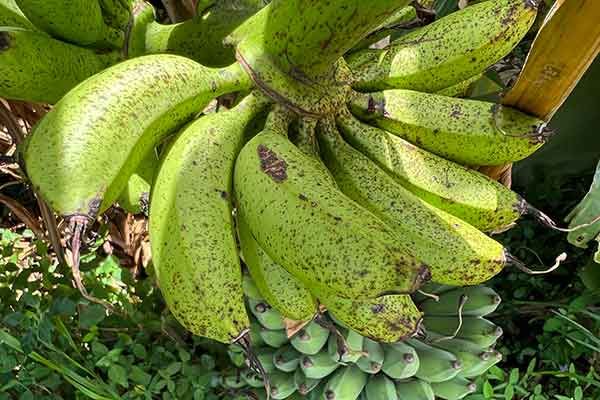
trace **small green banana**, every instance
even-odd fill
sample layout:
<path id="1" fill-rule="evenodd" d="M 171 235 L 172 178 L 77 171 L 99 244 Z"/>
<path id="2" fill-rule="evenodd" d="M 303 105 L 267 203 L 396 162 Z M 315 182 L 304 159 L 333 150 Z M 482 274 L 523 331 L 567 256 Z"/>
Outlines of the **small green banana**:
<path id="1" fill-rule="evenodd" d="M 262 328 L 259 333 L 264 343 L 271 347 L 278 348 L 285 344 L 289 342 L 289 339 L 285 330 L 271 330 L 264 328 Z"/>
<path id="2" fill-rule="evenodd" d="M 315 294 L 327 308 L 330 313 L 344 325 L 364 336 L 380 342 L 395 342 L 411 336 L 418 330 L 422 317 L 420 312 L 408 295 L 389 295 L 378 297 L 374 299 L 345 299 L 328 295 Z"/>
<path id="3" fill-rule="evenodd" d="M 385 359 L 385 355 L 384 350 L 381 344 L 375 341 L 368 338 L 364 338 L 363 342 L 362 357 L 358 359 L 356 363 L 359 368 L 364 372 L 371 374 L 377 374 L 381 370 L 383 363 Z"/>
<path id="4" fill-rule="evenodd" d="M 250 332 L 249 333 L 250 340 L 252 344 L 254 347 L 258 347 L 263 345 L 266 344 L 264 340 L 262 338 L 261 332 L 263 328 L 261 326 L 257 321 L 253 320 L 251 320 Z M 238 346 L 241 352 L 243 349 L 239 346 Z M 229 347 L 235 346 L 237 345 L 232 345 Z"/>
<path id="5" fill-rule="evenodd" d="M 300 362 L 300 367 L 305 376 L 310 379 L 321 379 L 327 376 L 337 369 L 341 364 L 333 360 L 327 352 L 321 352 L 314 355 L 307 355 L 302 358 Z"/>
<path id="6" fill-rule="evenodd" d="M 242 378 L 241 373 L 238 371 L 232 374 L 228 374 L 221 377 L 221 383 L 224 387 L 232 389 L 236 389 L 243 388 L 246 384 L 245 380 Z"/>
<path id="7" fill-rule="evenodd" d="M 423 150 L 396 136 L 377 128 L 364 124 L 345 112 L 338 116 L 337 121 L 345 138 L 350 144 L 393 175 L 401 184 L 424 200 L 436 207 L 459 218 L 483 231 L 489 231 L 506 227 L 518 219 L 528 208 L 527 203 L 519 196 L 506 187 L 476 171 L 464 167 Z"/>
<path id="8" fill-rule="evenodd" d="M 419 309 L 429 316 L 456 316 L 462 303 L 464 302 L 461 312 L 463 316 L 477 316 L 482 317 L 496 310 L 501 301 L 500 296 L 491 288 L 484 286 L 469 286 L 471 287 L 458 288 L 443 294 L 438 302 L 434 299 L 427 299 L 419 304 Z"/>
<path id="9" fill-rule="evenodd" d="M 233 224 L 231 198 L 233 169 L 236 156 L 243 144 L 244 127 L 265 104 L 262 96 L 251 95 L 230 111 L 210 114 L 189 125 L 177 138 L 165 156 L 158 173 L 152 199 L 149 222 L 152 253 L 159 286 L 170 310 L 182 325 L 195 334 L 226 343 L 234 342 L 247 332 L 250 324 L 243 300 L 242 277 Z M 262 315 L 253 309 L 258 319 Z"/>
<path id="10" fill-rule="evenodd" d="M 367 382 L 367 375 L 355 365 L 351 365 L 340 369 L 328 380 L 323 393 L 323 400 L 356 400 L 359 396 Z"/>
<path id="11" fill-rule="evenodd" d="M 56 103 L 68 92 L 82 81 L 91 76 L 120 61 L 121 57 L 117 52 L 111 52 L 102 54 L 54 39 L 45 34 L 38 31 L 27 30 L 20 28 L 0 27 L 0 96 L 4 98 L 34 102 Z M 37 155 L 43 158 L 43 153 Z"/>
<path id="12" fill-rule="evenodd" d="M 210 69 L 183 57 L 168 55 L 150 55 L 129 60 L 113 66 L 86 80 L 72 90 L 37 124 L 29 138 L 25 149 L 24 160 L 29 177 L 42 196 L 57 213 L 66 216 L 80 215 L 92 218 L 109 207 L 123 190 L 129 178 L 145 155 L 163 138 L 177 129 L 194 117 L 217 95 L 250 87 L 251 83 L 237 64 L 225 69 Z"/>
<path id="13" fill-rule="evenodd" d="M 502 354 L 497 351 L 493 350 L 488 352 L 481 354 L 480 359 L 478 363 L 471 366 L 468 370 L 463 371 L 457 376 L 467 378 L 472 378 L 474 379 L 484 374 L 490 368 L 498 363 L 502 360 Z"/>
<path id="14" fill-rule="evenodd" d="M 276 400 L 289 398 L 296 390 L 295 383 L 294 385 L 293 375 L 285 373 L 278 371 L 269 374 L 270 388 L 270 397 Z"/>
<path id="15" fill-rule="evenodd" d="M 418 379 L 411 379 L 403 381 L 396 381 L 396 393 L 398 397 L 398 400 L 435 400 L 435 396 L 433 390 L 431 386 L 428 382 Z"/>
<path id="16" fill-rule="evenodd" d="M 96 0 L 70 0 L 67 6 L 62 0 L 15 0 L 19 7 L 31 22 L 40 29 L 59 39 L 82 46 L 107 47 L 115 49 L 122 49 L 124 42 L 124 32 L 113 28 L 105 24 L 100 3 Z"/>
<path id="17" fill-rule="evenodd" d="M 252 279 L 249 274 L 245 273 L 243 275 L 243 283 L 242 283 L 244 294 L 248 298 L 259 301 L 264 300 L 262 296 L 257 287 Z"/>
<path id="18" fill-rule="evenodd" d="M 15 1 L 16 0 L 0 0 L 0 27 L 18 27 L 23 28 L 29 30 L 38 30 L 27 18 L 19 8 Z"/>
<path id="19" fill-rule="evenodd" d="M 279 370 L 285 372 L 294 372 L 299 365 L 300 359 L 302 355 L 295 349 L 291 345 L 287 345 L 279 349 L 274 353 L 273 360 L 275 367 Z"/>
<path id="20" fill-rule="evenodd" d="M 366 396 L 366 400 L 397 400 L 396 388 L 394 382 L 388 378 L 384 375 L 378 375 L 376 376 L 372 376 L 367 383 L 365 388 Z"/>
<path id="21" fill-rule="evenodd" d="M 352 111 L 362 119 L 405 139 L 423 149 L 464 165 L 500 165 L 518 161 L 529 156 L 544 144 L 549 134 L 544 121 L 520 112 L 516 109 L 485 101 L 462 99 L 408 90 L 395 89 L 365 94 L 356 94 L 350 102 Z"/>
<path id="22" fill-rule="evenodd" d="M 415 349 L 419 360 L 419 368 L 415 375 L 418 378 L 427 382 L 442 382 L 457 376 L 461 370 L 462 366 L 460 361 L 450 352 L 437 348 L 433 347 L 418 340 L 409 339 L 406 343 Z"/>
<path id="23" fill-rule="evenodd" d="M 408 293 L 413 291 L 429 278 L 428 267 L 398 249 L 396 234 L 376 217 L 349 199 L 331 184 L 328 175 L 287 139 L 286 134 L 288 122 L 280 120 L 286 118 L 272 112 L 264 130 L 247 143 L 242 150 L 236 162 L 234 185 L 239 212 L 245 220 L 257 242 L 272 258 L 305 284 L 310 290 L 332 291 L 341 296 L 356 298 L 373 297 L 386 292 Z"/>
<path id="24" fill-rule="evenodd" d="M 263 388 L 264 386 L 264 381 L 260 375 L 250 370 L 246 370 L 240 375 L 242 375 L 242 379 L 245 381 L 248 386 L 255 388 Z"/>
<path id="25" fill-rule="evenodd" d="M 268 348 L 264 348 L 254 347 L 256 352 L 258 361 L 260 362 L 265 372 L 269 374 L 277 370 L 274 363 L 274 358 L 275 350 Z"/>
<path id="26" fill-rule="evenodd" d="M 327 352 L 334 361 L 342 363 L 356 363 L 363 355 L 362 349 L 365 338 L 358 333 L 351 329 L 340 328 L 336 334 L 331 334 L 329 338 Z"/>
<path id="27" fill-rule="evenodd" d="M 270 330 L 280 330 L 285 328 L 285 323 L 281 314 L 276 310 L 270 306 L 271 305 L 264 301 L 257 301 L 252 299 L 248 299 L 248 307 L 251 312 L 262 326 Z"/>
<path id="28" fill-rule="evenodd" d="M 353 86 L 362 91 L 371 91 L 392 88 L 403 88 L 427 92 L 434 92 L 462 81 L 485 70 L 508 54 L 521 40 L 534 22 L 537 12 L 536 2 L 528 0 L 495 0 L 474 5 L 440 19 L 433 23 L 403 36 L 384 49 L 370 49 L 355 53 L 348 57 L 348 61 L 358 80 Z"/>
<path id="29" fill-rule="evenodd" d="M 294 320 L 303 321 L 312 318 L 316 312 L 317 306 L 316 302 L 306 287 L 282 267 L 274 262 L 271 258 L 257 243 L 243 218 L 239 214 L 237 220 L 238 233 L 244 261 L 258 289 L 266 301 L 270 305 L 285 317 Z"/>
<path id="30" fill-rule="evenodd" d="M 159 164 L 159 160 L 155 151 L 150 151 L 139 164 L 135 172 L 130 176 L 125 189 L 120 195 L 117 201 L 122 208 L 126 211 L 133 214 L 148 213 L 149 205 L 149 196 L 154 177 Z"/>
<path id="31" fill-rule="evenodd" d="M 246 357 L 244 353 L 242 352 L 242 348 L 238 346 L 239 350 L 241 351 L 233 351 L 232 349 L 228 349 L 227 353 L 233 365 L 239 368 L 245 366 Z"/>
<path id="32" fill-rule="evenodd" d="M 455 338 L 450 339 L 442 337 L 429 333 L 428 340 L 431 340 L 430 344 L 435 347 L 448 351 L 455 355 L 461 363 L 462 367 L 458 376 L 470 376 L 473 370 L 479 370 L 481 366 L 487 364 L 491 359 L 495 359 L 494 355 L 489 347 L 484 347 L 484 348 L 466 340 Z"/>
<path id="33" fill-rule="evenodd" d="M 324 161 L 343 193 L 385 221 L 399 233 L 399 245 L 429 266 L 433 282 L 456 285 L 470 285 L 485 282 L 501 271 L 510 259 L 504 247 L 475 228 L 456 217 L 430 205 L 406 189 L 397 181 L 368 158 L 353 148 L 342 139 L 334 123 L 325 120 L 320 124 L 319 139 Z"/>
<path id="34" fill-rule="evenodd" d="M 432 383 L 431 386 L 436 396 L 441 399 L 450 400 L 459 400 L 476 391 L 477 385 L 473 382 L 461 377 L 456 377 L 447 381 L 436 383 Z"/>
<path id="35" fill-rule="evenodd" d="M 382 371 L 391 378 L 396 380 L 409 378 L 415 375 L 420 370 L 420 362 L 419 357 L 414 348 L 403 342 L 399 342 L 397 343 L 384 345 L 385 356 L 382 368 Z"/>
<path id="36" fill-rule="evenodd" d="M 294 374 L 294 381 L 297 391 L 300 395 L 305 396 L 316 388 L 321 381 L 320 379 L 315 379 L 307 378 L 304 374 L 303 370 L 301 368 L 297 368 Z"/>
<path id="37" fill-rule="evenodd" d="M 325 345 L 330 334 L 330 331 L 315 321 L 312 321 L 304 327 L 292 337 L 291 342 L 292 346 L 302 353 L 308 355 L 313 355 L 318 353 Z"/>
<path id="38" fill-rule="evenodd" d="M 488 347 L 493 345 L 503 333 L 502 328 L 496 325 L 490 321 L 480 317 L 463 317 L 461 326 L 456 335 L 457 338 L 465 339 L 482 347 Z M 443 336 L 452 336 L 458 327 L 459 319 L 455 316 L 431 316 L 427 314 L 424 318 L 424 326 L 427 330 Z"/>

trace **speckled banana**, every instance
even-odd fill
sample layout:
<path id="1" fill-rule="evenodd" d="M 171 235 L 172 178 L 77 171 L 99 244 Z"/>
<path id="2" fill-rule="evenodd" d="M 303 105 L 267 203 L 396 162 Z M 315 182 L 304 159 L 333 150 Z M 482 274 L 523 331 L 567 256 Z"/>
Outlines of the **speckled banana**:
<path id="1" fill-rule="evenodd" d="M 191 124 L 181 133 L 165 155 L 157 176 L 150 209 L 150 234 L 153 258 L 159 286 L 172 313 L 184 327 L 193 333 L 226 343 L 234 342 L 247 332 L 250 323 L 244 306 L 241 270 L 233 225 L 231 195 L 233 167 L 237 154 L 243 145 L 244 128 L 264 104 L 264 97 L 251 95 L 232 110 L 208 115 Z"/>
<path id="2" fill-rule="evenodd" d="M 429 278 L 428 267 L 398 249 L 396 234 L 376 217 L 349 199 L 333 186 L 328 175 L 287 139 L 286 134 L 288 123 L 282 113 L 272 112 L 264 130 L 247 143 L 242 150 L 236 162 L 234 187 L 238 204 L 238 211 L 246 221 L 255 239 L 274 261 L 283 266 L 312 290 L 336 292 L 340 296 L 355 298 L 375 297 L 386 292 L 412 292 Z"/>
<path id="3" fill-rule="evenodd" d="M 237 221 L 238 233 L 244 261 L 253 279 L 264 299 L 284 316 L 293 320 L 303 321 L 311 318 L 316 313 L 317 304 L 308 289 L 281 266 L 274 262 L 271 258 L 257 243 L 242 216 L 238 215 Z"/>
<path id="4" fill-rule="evenodd" d="M 237 64 L 225 69 L 210 69 L 183 57 L 168 55 L 150 55 L 129 60 L 113 66 L 86 80 L 68 93 L 37 125 L 30 136 L 24 154 L 25 165 L 32 182 L 42 196 L 57 213 L 66 216 L 83 216 L 92 218 L 112 204 L 124 188 L 129 178 L 143 158 L 160 140 L 182 126 L 202 110 L 210 100 L 221 94 L 247 88 L 252 84 Z"/>
<path id="5" fill-rule="evenodd" d="M 137 214 L 142 213 L 147 214 L 149 209 L 149 201 L 150 191 L 159 162 L 158 156 L 155 151 L 150 151 L 139 164 L 136 170 L 130 177 L 125 188 L 117 200 L 120 206 L 126 211 L 133 214 Z"/>
<path id="6" fill-rule="evenodd" d="M 377 128 L 362 123 L 347 113 L 338 116 L 337 121 L 344 137 L 350 144 L 393 175 L 408 189 L 430 204 L 455 216 L 483 231 L 500 229 L 511 224 L 528 210 L 528 205 L 521 197 L 504 186 L 480 173 L 425 151 L 396 136 Z"/>
<path id="7" fill-rule="evenodd" d="M 380 342 L 395 342 L 413 335 L 417 330 L 421 321 L 421 314 L 408 295 L 388 295 L 372 299 L 348 299 L 315 293 L 316 295 L 334 317 L 348 327 L 364 336 Z"/>
<path id="8" fill-rule="evenodd" d="M 395 229 L 399 237 L 399 243 L 408 252 L 429 265 L 432 276 L 432 282 L 454 285 L 470 285 L 485 282 L 501 271 L 507 263 L 506 251 L 503 246 L 460 219 L 430 205 L 409 191 L 367 157 L 353 148 L 342 139 L 333 121 L 323 121 L 319 127 L 319 139 L 324 161 L 334 177 L 340 189 L 349 197 L 382 219 Z"/>
<path id="9" fill-rule="evenodd" d="M 364 50 L 348 57 L 348 62 L 358 78 L 354 87 L 360 90 L 369 91 L 391 88 L 403 88 L 427 92 L 434 92 L 462 81 L 483 71 L 509 53 L 521 40 L 534 22 L 537 12 L 536 2 L 529 0 L 497 0 L 490 2 L 482 2 L 451 14 L 425 27 L 416 30 L 400 38 L 387 48 L 380 50 L 374 49 Z"/>
<path id="10" fill-rule="evenodd" d="M 22 28 L 14 28 L 0 27 L 0 92 L 0 96 L 9 99 L 37 102 L 49 103 L 53 104 L 59 101 L 68 91 L 87 78 L 120 61 L 122 57 L 116 52 L 99 54 L 93 50 L 80 47 L 54 39 L 42 32 L 35 30 L 26 30 Z"/>
<path id="11" fill-rule="evenodd" d="M 31 22 L 37 27 L 55 37 L 65 41 L 84 46 L 107 47 L 117 49 L 122 49 L 124 42 L 124 32 L 113 28 L 105 24 L 99 2 L 95 0 L 70 0 L 67 5 L 61 0 L 15 0 L 19 7 Z"/>
<path id="12" fill-rule="evenodd" d="M 16 0 L 0 0 L 0 27 L 19 27 L 24 28 L 30 30 L 37 30 L 34 26 L 21 11 L 15 1 Z"/>
<path id="13" fill-rule="evenodd" d="M 465 165 L 499 165 L 518 161 L 532 154 L 544 144 L 548 135 L 545 122 L 514 109 L 494 103 L 483 101 L 453 98 L 439 95 L 399 89 L 372 93 L 355 95 L 350 102 L 352 111 L 362 119 L 391 132 L 428 151 Z"/>

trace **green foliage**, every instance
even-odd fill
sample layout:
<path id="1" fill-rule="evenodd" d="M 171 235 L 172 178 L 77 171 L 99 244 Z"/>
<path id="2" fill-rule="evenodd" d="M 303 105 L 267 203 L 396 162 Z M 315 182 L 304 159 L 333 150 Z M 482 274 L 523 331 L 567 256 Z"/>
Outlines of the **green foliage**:
<path id="1" fill-rule="evenodd" d="M 57 265 L 48 255 L 46 245 L 34 239 L 32 233 L 27 230 L 19 234 L 5 229 L 0 229 L 0 399 L 69 399 L 73 398 L 114 399 L 215 399 L 216 395 L 209 393 L 218 383 L 216 367 L 225 358 L 224 349 L 203 339 L 187 337 L 185 332 L 164 311 L 164 304 L 152 279 L 134 280 L 129 270 L 121 267 L 114 256 L 99 256 L 98 248 L 106 237 L 101 233 L 81 260 L 86 286 L 92 295 L 105 299 L 120 309 L 122 314 L 108 314 L 104 306 L 89 303 L 70 284 L 70 271 L 63 265 Z"/>

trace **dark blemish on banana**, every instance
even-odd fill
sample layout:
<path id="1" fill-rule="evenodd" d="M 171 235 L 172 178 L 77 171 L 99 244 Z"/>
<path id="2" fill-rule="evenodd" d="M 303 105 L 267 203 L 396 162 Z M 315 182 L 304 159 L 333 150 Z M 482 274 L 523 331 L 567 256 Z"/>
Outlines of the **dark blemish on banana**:
<path id="1" fill-rule="evenodd" d="M 271 150 L 265 146 L 261 144 L 257 148 L 259 158 L 261 162 L 261 170 L 271 177 L 275 182 L 280 183 L 287 179 L 287 164 L 284 160 L 279 158 L 276 153 Z"/>
<path id="2" fill-rule="evenodd" d="M 0 32 L 0 51 L 4 51 L 9 49 L 11 44 L 10 37 L 8 33 L 6 32 Z"/>
<path id="3" fill-rule="evenodd" d="M 385 308 L 385 305 L 383 304 L 376 304 L 372 306 L 371 310 L 374 314 L 378 314 L 382 312 Z"/>
<path id="4" fill-rule="evenodd" d="M 221 198 L 224 199 L 228 199 L 229 196 L 227 191 L 223 191 L 223 190 L 216 189 L 217 192 L 219 193 Z"/>
<path id="5" fill-rule="evenodd" d="M 460 107 L 461 106 L 455 105 L 452 108 L 452 113 L 451 111 L 450 117 L 457 119 L 461 116 L 463 115 L 463 114 Z"/>
<path id="6" fill-rule="evenodd" d="M 298 194 L 300 195 L 298 196 L 300 200 L 305 201 L 309 200 L 308 199 L 305 195 L 301 193 L 302 194 Z"/>

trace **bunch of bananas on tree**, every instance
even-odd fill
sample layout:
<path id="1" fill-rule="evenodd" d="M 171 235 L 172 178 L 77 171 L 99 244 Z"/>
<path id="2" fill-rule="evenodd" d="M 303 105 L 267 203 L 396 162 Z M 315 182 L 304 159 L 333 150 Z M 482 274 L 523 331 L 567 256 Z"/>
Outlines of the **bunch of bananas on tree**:
<path id="1" fill-rule="evenodd" d="M 154 268 L 159 286 L 171 312 L 189 332 L 239 347 L 235 362 L 245 358 L 252 369 L 224 379 L 224 385 L 266 385 L 265 394 L 279 399 L 294 394 L 326 399 L 399 399 L 460 398 L 474 389 L 471 380 L 500 359 L 492 347 L 499 329 L 481 317 L 497 308 L 499 297 L 481 284 L 511 265 L 523 265 L 488 233 L 508 229 L 525 213 L 539 213 L 516 193 L 473 168 L 511 163 L 529 156 L 544 144 L 549 135 L 544 121 L 500 104 L 463 98 L 468 87 L 520 42 L 537 17 L 535 0 L 489 0 L 472 5 L 394 39 L 386 48 L 370 48 L 370 42 L 416 13 L 407 0 L 339 1 L 277 0 L 270 1 L 226 0 L 199 3 L 199 17 L 174 25 L 160 25 L 150 4 L 126 0 L 75 1 L 64 7 L 60 1 L 0 0 L 0 97 L 55 104 L 26 139 L 21 154 L 32 185 L 54 211 L 68 220 L 73 230 L 73 249 L 88 225 L 115 203 L 134 212 L 147 211 Z M 307 324 L 297 335 L 287 337 L 282 320 Z M 415 295 L 429 280 L 439 301 Z M 243 279 L 244 265 L 253 279 Z M 220 106 L 207 109 L 216 98 Z"/>
<path id="2" fill-rule="evenodd" d="M 419 310 L 412 313 L 426 313 L 421 329 L 427 332 L 416 339 L 408 333 L 398 341 L 399 335 L 388 335 L 385 328 L 379 331 L 377 327 L 397 321 L 400 314 L 394 313 L 409 299 L 393 296 L 363 301 L 329 300 L 327 311 L 295 329 L 295 333 L 288 338 L 285 313 L 290 306 L 277 299 L 271 305 L 265 298 L 275 294 L 256 284 L 249 276 L 244 275 L 244 289 L 251 318 L 250 336 L 258 359 L 270 379 L 270 397 L 274 399 L 349 399 L 376 400 L 397 399 L 404 400 L 461 399 L 476 389 L 475 378 L 500 361 L 503 356 L 493 348 L 503 330 L 483 317 L 496 309 L 500 301 L 499 296 L 491 289 L 481 285 L 462 288 L 440 285 L 427 285 L 434 298 L 415 295 Z M 225 371 L 221 378 L 221 384 L 228 398 L 266 398 L 262 377 L 245 365 L 245 357 L 239 345 L 231 345 L 228 353 L 235 368 Z M 359 321 L 353 312 L 356 308 L 364 310 L 381 308 L 380 314 L 365 313 Z M 411 329 L 416 329 L 422 319 L 416 316 Z M 381 315 L 388 313 L 385 323 Z"/>

